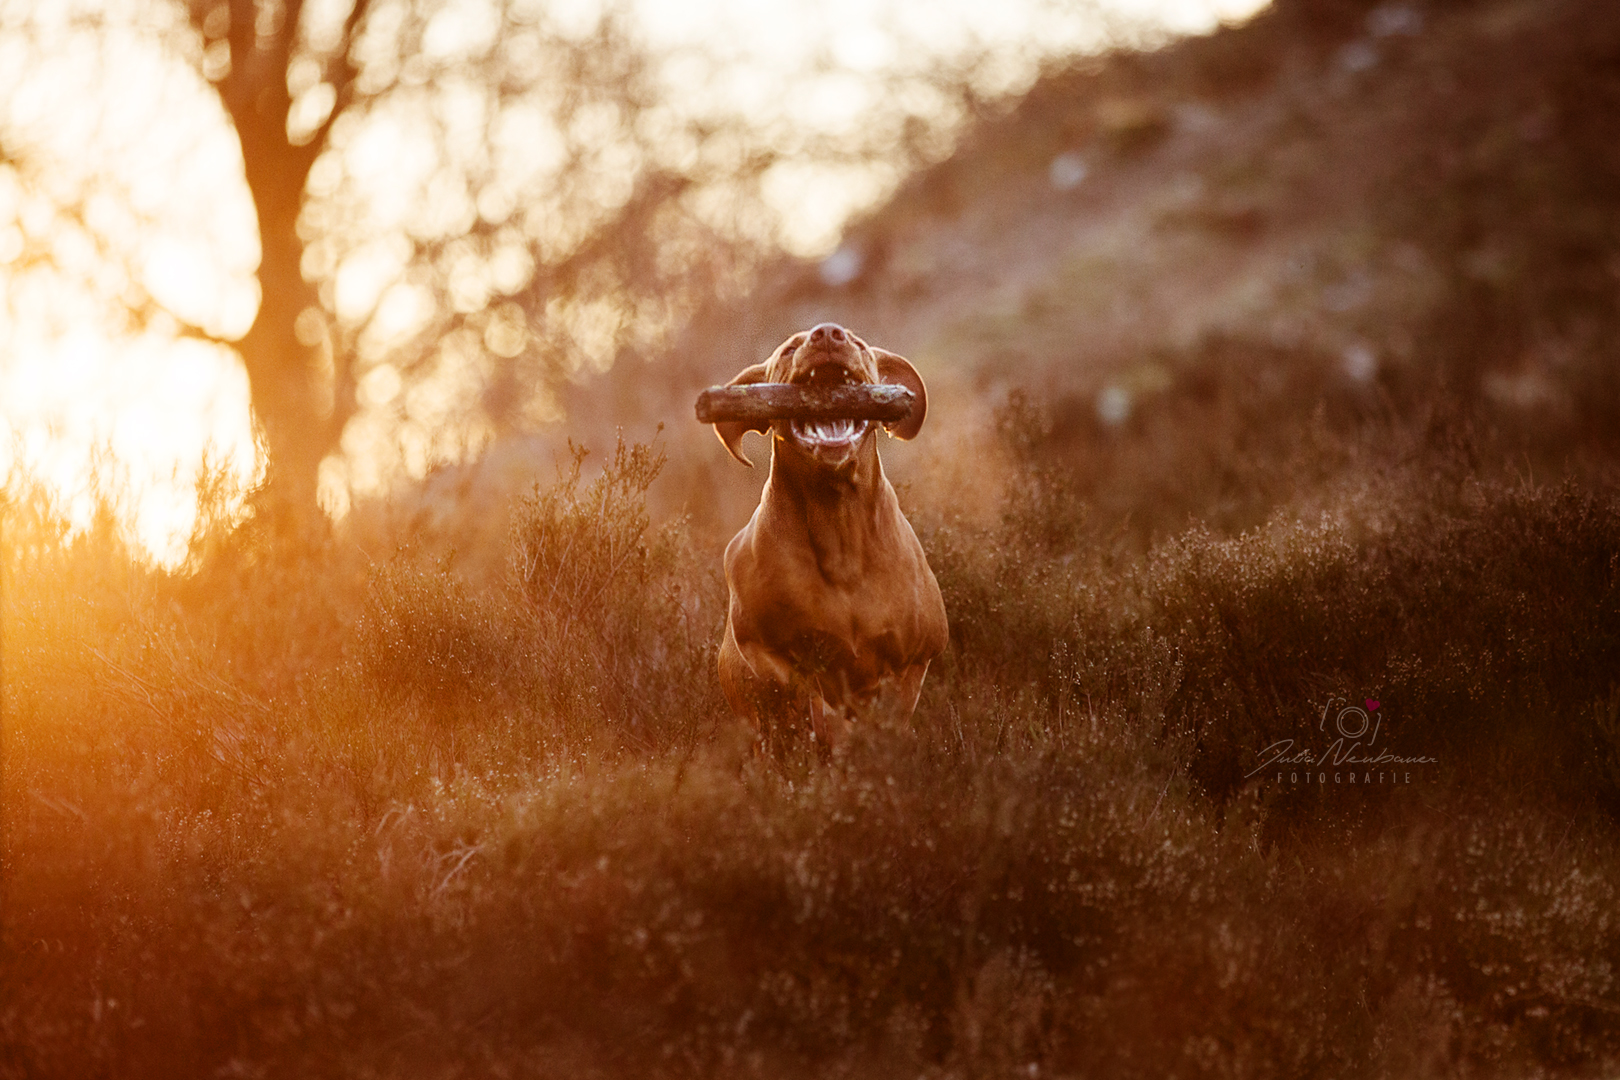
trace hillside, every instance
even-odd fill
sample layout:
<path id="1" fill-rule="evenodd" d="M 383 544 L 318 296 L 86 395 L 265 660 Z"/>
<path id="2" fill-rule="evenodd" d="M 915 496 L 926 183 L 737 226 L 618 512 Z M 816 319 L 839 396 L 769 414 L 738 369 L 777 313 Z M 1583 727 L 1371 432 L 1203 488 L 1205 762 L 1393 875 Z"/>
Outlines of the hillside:
<path id="1" fill-rule="evenodd" d="M 678 465 L 712 455 L 689 419 L 697 388 L 726 378 L 798 327 L 831 318 L 919 363 L 954 441 L 986 431 L 996 402 L 1019 389 L 1041 404 L 1042 445 L 1075 476 L 1076 492 L 1111 520 L 1156 516 L 1151 536 L 1180 526 L 1188 513 L 1230 529 L 1255 524 L 1295 491 L 1222 492 L 1214 505 L 1187 499 L 1186 460 L 1154 449 L 1169 435 L 1205 439 L 1203 470 L 1219 471 L 1221 459 L 1287 459 L 1320 407 L 1334 434 L 1384 444 L 1440 405 L 1497 448 L 1490 456 L 1551 475 L 1589 452 L 1607 459 L 1620 426 L 1616 245 L 1620 221 L 1620 15 L 1610 5 L 1559 0 L 1417 4 L 1301 1 L 1276 5 L 1249 24 L 1143 54 L 1090 58 L 1050 72 L 1023 99 L 980 117 L 951 158 L 909 180 L 891 201 L 851 226 L 841 249 L 824 263 L 781 265 L 742 310 L 718 310 L 654 372 L 633 366 L 585 384 L 569 403 L 579 430 L 646 429 L 663 420 Z M 717 529 L 747 513 L 752 482 L 719 469 L 724 509 L 695 507 Z M 921 484 L 938 463 L 910 465 L 913 447 L 895 447 L 899 473 Z"/>

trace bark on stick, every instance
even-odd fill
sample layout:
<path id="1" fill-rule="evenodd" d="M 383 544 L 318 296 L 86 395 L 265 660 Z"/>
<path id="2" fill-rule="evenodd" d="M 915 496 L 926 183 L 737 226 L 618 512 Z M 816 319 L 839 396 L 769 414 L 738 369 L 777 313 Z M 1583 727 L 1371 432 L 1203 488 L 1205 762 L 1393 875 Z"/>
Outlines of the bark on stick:
<path id="1" fill-rule="evenodd" d="M 854 383 L 816 387 L 783 383 L 759 383 L 746 385 L 712 387 L 701 392 L 696 403 L 697 421 L 707 424 L 726 421 L 817 420 L 847 419 L 892 422 L 903 419 L 910 412 L 914 398 L 911 391 L 899 385 Z"/>

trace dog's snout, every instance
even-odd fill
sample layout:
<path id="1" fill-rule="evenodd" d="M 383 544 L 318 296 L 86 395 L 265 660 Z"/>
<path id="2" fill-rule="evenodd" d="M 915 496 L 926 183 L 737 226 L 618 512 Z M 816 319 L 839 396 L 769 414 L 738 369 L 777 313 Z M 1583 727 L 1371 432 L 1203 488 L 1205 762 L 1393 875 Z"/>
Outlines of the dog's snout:
<path id="1" fill-rule="evenodd" d="M 847 339 L 847 332 L 840 326 L 834 323 L 824 323 L 816 326 L 810 331 L 810 341 L 818 344 L 828 340 L 837 344 L 842 344 Z"/>

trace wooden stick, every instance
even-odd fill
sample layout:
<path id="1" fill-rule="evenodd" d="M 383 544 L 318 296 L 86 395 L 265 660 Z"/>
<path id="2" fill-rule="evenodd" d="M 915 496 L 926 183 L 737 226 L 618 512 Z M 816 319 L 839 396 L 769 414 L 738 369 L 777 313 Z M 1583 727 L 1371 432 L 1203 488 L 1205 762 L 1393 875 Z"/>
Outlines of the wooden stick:
<path id="1" fill-rule="evenodd" d="M 696 417 L 703 424 L 730 421 L 764 422 L 776 419 L 815 420 L 847 419 L 891 422 L 903 419 L 909 414 L 915 397 L 910 390 L 899 385 L 850 383 L 818 387 L 781 383 L 758 383 L 735 386 L 712 387 L 701 392 L 696 403 Z"/>

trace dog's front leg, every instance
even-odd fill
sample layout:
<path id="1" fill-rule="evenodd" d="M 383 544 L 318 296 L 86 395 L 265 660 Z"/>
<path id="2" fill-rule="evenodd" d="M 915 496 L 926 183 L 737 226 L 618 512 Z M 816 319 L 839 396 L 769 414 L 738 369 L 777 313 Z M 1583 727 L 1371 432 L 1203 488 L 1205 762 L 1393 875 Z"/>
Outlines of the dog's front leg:
<path id="1" fill-rule="evenodd" d="M 814 739 L 829 752 L 836 752 L 847 739 L 853 728 L 853 720 L 847 709 L 829 704 L 819 691 L 813 691 L 810 695 L 809 708 L 811 727 Z"/>

